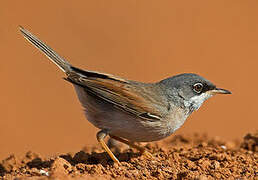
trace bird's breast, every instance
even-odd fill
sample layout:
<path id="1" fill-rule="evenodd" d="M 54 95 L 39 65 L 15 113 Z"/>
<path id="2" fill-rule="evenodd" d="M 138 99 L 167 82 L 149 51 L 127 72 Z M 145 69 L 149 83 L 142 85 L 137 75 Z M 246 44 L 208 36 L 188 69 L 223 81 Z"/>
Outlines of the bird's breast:
<path id="1" fill-rule="evenodd" d="M 188 113 L 183 109 L 179 107 L 173 107 L 173 108 L 168 114 L 165 118 L 166 124 L 166 129 L 165 127 L 163 128 L 168 130 L 167 131 L 168 135 L 172 134 L 174 132 L 183 125 L 188 116 Z"/>

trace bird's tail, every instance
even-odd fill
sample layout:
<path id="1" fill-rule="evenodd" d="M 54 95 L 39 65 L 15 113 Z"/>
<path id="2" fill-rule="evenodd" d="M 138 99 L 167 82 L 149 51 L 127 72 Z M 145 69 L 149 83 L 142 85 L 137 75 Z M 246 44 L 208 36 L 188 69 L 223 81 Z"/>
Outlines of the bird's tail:
<path id="1" fill-rule="evenodd" d="M 72 71 L 70 63 L 60 56 L 52 49 L 46 44 L 43 42 L 30 32 L 22 27 L 21 25 L 20 28 L 19 26 L 21 32 L 25 38 L 26 39 L 36 47 L 40 50 L 54 63 L 60 68 L 63 72 L 68 73 Z"/>

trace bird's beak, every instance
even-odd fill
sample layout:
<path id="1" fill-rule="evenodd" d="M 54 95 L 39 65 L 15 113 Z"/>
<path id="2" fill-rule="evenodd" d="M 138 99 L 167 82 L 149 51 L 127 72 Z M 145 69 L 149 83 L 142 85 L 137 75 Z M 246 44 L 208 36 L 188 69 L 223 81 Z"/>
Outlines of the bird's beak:
<path id="1" fill-rule="evenodd" d="M 215 89 L 209 91 L 213 94 L 233 94 L 228 90 L 219 88 L 215 88 Z"/>

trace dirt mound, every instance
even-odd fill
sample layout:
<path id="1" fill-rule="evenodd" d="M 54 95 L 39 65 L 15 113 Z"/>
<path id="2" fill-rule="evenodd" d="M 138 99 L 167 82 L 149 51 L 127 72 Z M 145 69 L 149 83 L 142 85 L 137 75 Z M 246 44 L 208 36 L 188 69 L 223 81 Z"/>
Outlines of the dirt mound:
<path id="1" fill-rule="evenodd" d="M 22 179 L 70 179 L 74 178 L 79 179 L 109 179 L 113 178 L 124 179 L 200 179 L 204 180 L 207 179 L 258 179 L 258 163 L 257 159 L 258 143 L 258 131 L 254 134 L 249 134 L 245 136 L 242 142 L 234 142 L 224 141 L 219 138 L 210 138 L 205 135 L 196 134 L 187 136 L 185 135 L 178 135 L 159 142 L 146 144 L 145 147 L 153 154 L 153 158 L 148 158 L 127 147 L 121 147 L 120 150 L 115 150 L 115 154 L 121 162 L 121 166 L 114 164 L 103 150 L 99 147 L 84 148 L 83 150 L 74 154 L 70 154 L 60 155 L 56 157 L 46 158 L 36 153 L 28 152 L 24 157 L 18 157 L 11 155 L 0 163 L 0 176 L 5 179 L 11 179 L 15 178 Z"/>

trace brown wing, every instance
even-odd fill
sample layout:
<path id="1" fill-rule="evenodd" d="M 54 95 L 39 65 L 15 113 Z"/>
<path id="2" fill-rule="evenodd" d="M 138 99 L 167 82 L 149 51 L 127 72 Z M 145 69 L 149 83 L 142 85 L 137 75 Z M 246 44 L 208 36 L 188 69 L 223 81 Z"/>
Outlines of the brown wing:
<path id="1" fill-rule="evenodd" d="M 131 113 L 144 119 L 153 120 L 158 120 L 162 118 L 163 113 L 161 110 L 164 105 L 164 100 L 155 98 L 154 93 L 159 92 L 155 90 L 157 87 L 151 84 L 138 83 L 130 81 L 110 75 L 106 74 L 89 71 L 84 71 L 74 67 L 72 67 L 74 71 L 69 74 L 67 79 L 71 82 L 79 85 L 85 88 L 85 90 L 92 93 L 98 97 L 114 105 L 114 107 L 121 109 L 129 113 Z"/>

